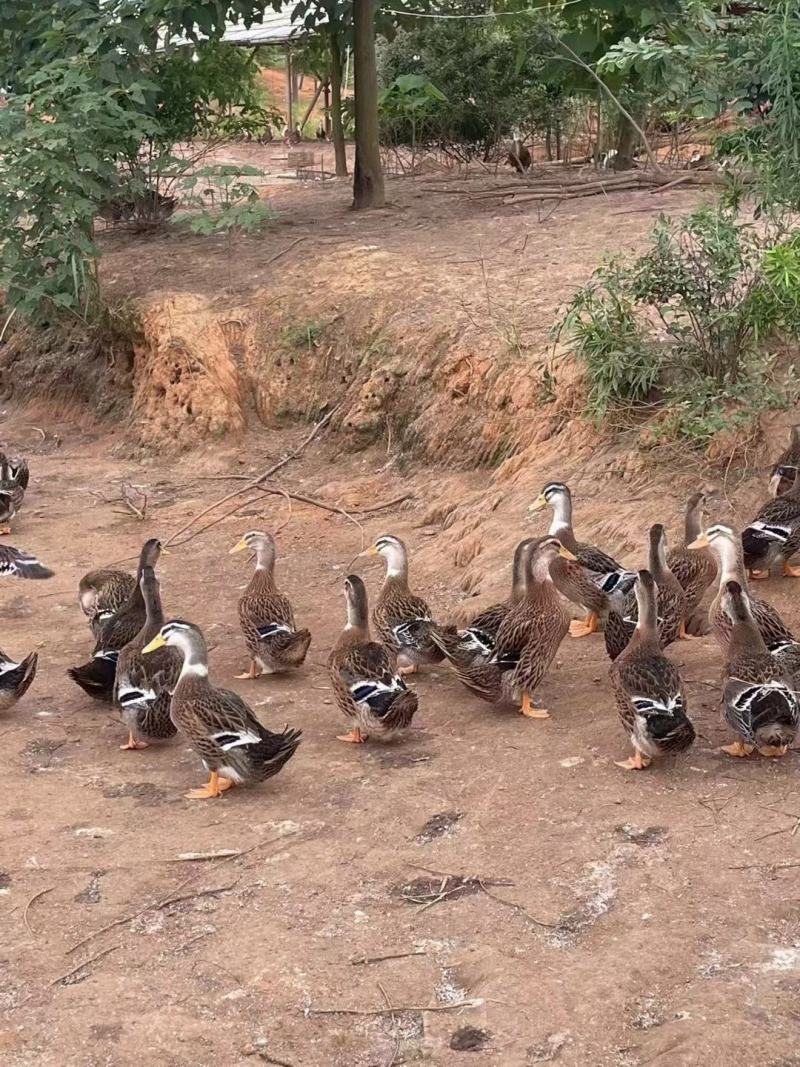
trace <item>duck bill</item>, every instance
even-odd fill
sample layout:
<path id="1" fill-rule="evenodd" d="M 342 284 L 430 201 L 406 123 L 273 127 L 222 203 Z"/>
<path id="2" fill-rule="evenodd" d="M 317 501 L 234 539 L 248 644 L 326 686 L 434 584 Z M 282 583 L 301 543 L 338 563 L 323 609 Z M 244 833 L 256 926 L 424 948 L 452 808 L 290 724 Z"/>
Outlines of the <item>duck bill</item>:
<path id="1" fill-rule="evenodd" d="M 378 548 L 373 544 L 366 549 L 359 553 L 355 558 L 369 557 L 373 556 L 377 556 L 379 553 Z"/>
<path id="2" fill-rule="evenodd" d="M 558 555 L 563 558 L 570 561 L 577 561 L 577 557 L 573 553 L 567 549 L 562 545 L 558 551 Z"/>
<path id="3" fill-rule="evenodd" d="M 694 541 L 687 545 L 687 548 L 692 549 L 697 549 L 704 548 L 709 546 L 709 541 L 705 533 L 701 533 Z"/>
<path id="4" fill-rule="evenodd" d="M 529 506 L 528 510 L 530 514 L 536 513 L 544 509 L 547 505 L 546 498 L 540 494 L 536 500 Z"/>
<path id="5" fill-rule="evenodd" d="M 159 632 L 142 650 L 142 654 L 147 654 L 155 651 L 160 648 L 165 647 L 167 642 Z"/>
<path id="6" fill-rule="evenodd" d="M 239 552 L 247 550 L 249 546 L 243 537 L 239 542 L 229 550 L 229 554 L 235 554 Z"/>

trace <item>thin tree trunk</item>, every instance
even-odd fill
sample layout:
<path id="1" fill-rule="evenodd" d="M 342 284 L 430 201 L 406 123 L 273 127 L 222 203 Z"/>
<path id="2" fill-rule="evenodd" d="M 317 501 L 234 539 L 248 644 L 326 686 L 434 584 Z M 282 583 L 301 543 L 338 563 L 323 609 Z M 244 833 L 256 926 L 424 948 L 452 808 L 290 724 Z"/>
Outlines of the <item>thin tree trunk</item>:
<path id="1" fill-rule="evenodd" d="M 311 101 L 307 107 L 300 121 L 300 128 L 302 133 L 322 92 L 323 85 L 321 81 L 317 87 L 314 95 Z"/>
<path id="2" fill-rule="evenodd" d="M 345 139 L 342 118 L 342 57 L 340 41 L 336 33 L 330 33 L 329 38 L 329 45 L 331 64 L 331 108 L 332 140 L 334 145 L 335 159 L 335 174 L 339 177 L 348 177 L 348 172 Z"/>
<path id="3" fill-rule="evenodd" d="M 330 78 L 327 78 L 324 83 L 323 90 L 324 122 L 324 127 L 327 138 L 331 138 L 331 93 Z"/>
<path id="4" fill-rule="evenodd" d="M 293 92 L 294 84 L 292 68 L 292 64 L 291 45 L 288 45 L 286 52 L 286 71 L 287 93 L 287 130 L 291 132 L 293 129 L 293 115 L 294 103 Z"/>
<path id="5" fill-rule="evenodd" d="M 354 0 L 353 6 L 354 58 L 354 73 L 356 146 L 353 208 L 358 209 L 385 207 L 385 193 L 379 146 L 378 91 L 374 20 L 374 0 Z"/>
<path id="6" fill-rule="evenodd" d="M 634 152 L 637 140 L 636 130 L 624 116 L 620 116 L 620 126 L 617 141 L 617 153 L 613 161 L 613 169 L 617 171 L 623 171 L 632 169 L 634 165 Z"/>

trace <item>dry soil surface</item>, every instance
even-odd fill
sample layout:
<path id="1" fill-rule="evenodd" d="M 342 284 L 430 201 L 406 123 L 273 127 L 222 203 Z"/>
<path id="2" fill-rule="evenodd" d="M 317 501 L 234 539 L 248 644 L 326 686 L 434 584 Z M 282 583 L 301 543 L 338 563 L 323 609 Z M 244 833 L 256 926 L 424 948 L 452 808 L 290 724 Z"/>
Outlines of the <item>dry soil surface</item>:
<path id="1" fill-rule="evenodd" d="M 237 688 L 267 725 L 303 727 L 303 744 L 284 772 L 261 788 L 231 791 L 218 801 L 190 802 L 182 794 L 204 778 L 198 759 L 183 740 L 135 753 L 119 751 L 125 735 L 112 709 L 90 701 L 65 675 L 66 667 L 86 660 L 93 641 L 76 601 L 76 581 L 88 568 L 134 556 L 145 536 L 167 536 L 237 483 L 208 480 L 211 475 L 260 471 L 308 432 L 251 435 L 241 449 L 142 464 L 114 457 L 114 436 L 50 424 L 45 442 L 20 414 L 6 413 L 2 441 L 30 454 L 33 481 L 10 541 L 34 550 L 58 572 L 49 583 L 5 582 L 0 601 L 0 644 L 12 654 L 40 650 L 36 683 L 2 723 L 4 816 L 0 870 L 2 953 L 0 1060 L 7 1067 L 125 1067 L 145 1061 L 164 1067 L 267 1063 L 307 1067 L 365 1067 L 560 1064 L 566 1067 L 678 1067 L 698 1064 L 797 1065 L 800 953 L 797 753 L 780 761 L 732 759 L 715 751 L 729 736 L 717 713 L 719 656 L 711 638 L 679 645 L 672 654 L 682 664 L 699 738 L 692 752 L 640 774 L 616 767 L 627 748 L 613 709 L 602 639 L 566 640 L 541 690 L 553 718 L 542 723 L 492 709 L 463 691 L 443 667 L 419 676 L 420 710 L 408 738 L 392 746 L 344 746 L 324 664 L 342 621 L 341 577 L 363 541 L 357 524 L 298 503 L 279 537 L 279 579 L 314 636 L 307 665 L 292 677 L 233 682 L 246 661 L 235 606 L 249 567 L 225 552 L 248 528 L 276 528 L 288 512 L 280 496 L 252 504 L 164 558 L 159 568 L 166 611 L 198 622 L 209 638 L 213 681 Z M 409 491 L 415 498 L 401 508 L 362 517 L 365 538 L 392 529 L 410 543 L 413 584 L 443 617 L 456 606 L 458 574 L 436 547 L 437 528 L 418 525 L 438 494 L 438 474 L 424 471 L 405 481 L 377 450 L 350 458 L 322 439 L 282 472 L 286 487 L 320 496 L 334 473 L 353 506 L 367 507 Z M 141 524 L 116 501 L 123 479 L 147 487 L 148 519 Z M 797 626 L 797 585 L 775 578 L 761 588 Z M 661 516 L 653 492 L 641 506 L 642 529 Z M 379 566 L 362 565 L 371 593 L 380 586 Z M 507 520 L 523 534 L 531 529 L 523 513 Z M 186 853 L 217 854 L 223 857 L 187 861 Z M 463 476 L 465 492 L 482 476 Z"/>

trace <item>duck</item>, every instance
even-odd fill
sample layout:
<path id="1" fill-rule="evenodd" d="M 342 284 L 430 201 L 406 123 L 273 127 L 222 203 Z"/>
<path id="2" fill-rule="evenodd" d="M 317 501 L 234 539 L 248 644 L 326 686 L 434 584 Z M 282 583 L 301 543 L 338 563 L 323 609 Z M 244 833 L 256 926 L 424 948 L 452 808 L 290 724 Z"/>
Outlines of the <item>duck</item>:
<path id="1" fill-rule="evenodd" d="M 496 639 L 501 625 L 513 607 L 524 598 L 526 586 L 527 557 L 535 539 L 527 537 L 517 545 L 513 556 L 511 589 L 507 600 L 491 605 L 473 617 L 466 627 L 460 629 L 454 626 L 433 628 L 429 631 L 431 636 L 457 674 L 460 670 L 472 668 L 488 661 L 495 651 Z"/>
<path id="2" fill-rule="evenodd" d="M 709 548 L 693 549 L 688 546 L 702 534 L 702 522 L 706 499 L 703 492 L 695 492 L 688 500 L 686 507 L 683 543 L 669 552 L 667 556 L 667 566 L 683 588 L 685 599 L 684 616 L 682 620 L 678 637 L 685 640 L 694 639 L 696 635 L 689 633 L 687 627 L 707 590 L 713 583 L 716 577 L 717 567 L 713 552 Z"/>
<path id="3" fill-rule="evenodd" d="M 573 637 L 585 637 L 597 632 L 601 621 L 607 614 L 612 605 L 618 609 L 624 596 L 633 586 L 635 574 L 597 547 L 576 540 L 572 523 L 572 498 L 570 489 L 566 484 L 554 481 L 546 484 L 536 500 L 529 508 L 529 513 L 536 513 L 548 506 L 554 511 L 548 534 L 559 540 L 581 566 L 588 582 L 579 584 L 577 571 L 572 571 L 571 590 L 565 594 L 574 602 L 583 604 L 587 612 L 584 622 L 572 626 L 570 631 Z"/>
<path id="4" fill-rule="evenodd" d="M 109 568 L 99 568 L 86 573 L 80 580 L 78 590 L 79 605 L 86 616 L 95 638 L 99 636 L 105 622 L 118 611 L 131 595 L 136 587 L 136 577 L 125 571 Z"/>
<path id="5" fill-rule="evenodd" d="M 11 533 L 10 523 L 22 504 L 29 479 L 28 463 L 24 459 L 14 460 L 9 459 L 4 452 L 0 452 L 0 535 Z"/>
<path id="6" fill-rule="evenodd" d="M 731 629 L 725 673 L 723 700 L 726 720 L 738 736 L 732 744 L 721 748 L 734 757 L 747 757 L 754 751 L 769 757 L 784 756 L 794 740 L 800 723 L 800 712 L 792 680 L 768 650 L 753 614 L 750 595 L 737 580 L 726 580 L 722 590 L 721 607 L 728 617 Z"/>
<path id="7" fill-rule="evenodd" d="M 274 578 L 276 551 L 275 541 L 270 534 L 258 531 L 252 531 L 245 534 L 231 550 L 231 554 L 249 550 L 255 554 L 255 571 L 239 602 L 239 617 L 247 648 L 251 657 L 249 671 L 236 676 L 241 679 L 255 679 L 261 674 L 273 674 L 298 668 L 305 659 L 311 640 L 309 629 L 296 629 L 293 607 L 289 599 L 277 589 Z"/>
<path id="8" fill-rule="evenodd" d="M 790 427 L 790 436 L 788 445 L 771 469 L 769 486 L 773 496 L 778 497 L 787 491 L 794 485 L 800 464 L 800 423 Z"/>
<path id="9" fill-rule="evenodd" d="M 248 786 L 262 782 L 276 775 L 294 755 L 301 741 L 302 731 L 286 726 L 281 733 L 273 732 L 261 724 L 252 710 L 236 692 L 216 687 L 209 681 L 207 644 L 200 628 L 184 620 L 174 619 L 164 624 L 156 635 L 142 650 L 142 655 L 147 656 L 166 646 L 178 650 L 183 659 L 180 674 L 172 695 L 170 715 L 174 724 L 187 738 L 199 755 L 209 776 L 208 784 L 183 795 L 190 800 L 217 798 L 234 786 Z"/>
<path id="10" fill-rule="evenodd" d="M 146 621 L 146 609 L 140 585 L 143 568 L 147 566 L 154 568 L 164 550 L 158 538 L 147 539 L 142 547 L 137 572 L 137 582 L 129 596 L 117 610 L 102 623 L 91 658 L 86 664 L 68 669 L 67 674 L 89 695 L 98 700 L 108 703 L 113 703 L 115 674 L 119 652 L 136 637 Z"/>
<path id="11" fill-rule="evenodd" d="M 373 624 L 382 641 L 397 654 L 399 674 L 403 675 L 416 673 L 420 666 L 436 664 L 442 661 L 444 654 L 432 639 L 431 632 L 435 626 L 429 606 L 425 600 L 410 591 L 408 579 L 408 553 L 404 541 L 393 535 L 381 535 L 360 556 L 382 556 L 387 562 L 386 578 L 379 594 L 372 616 Z"/>
<path id="12" fill-rule="evenodd" d="M 408 729 L 418 708 L 418 695 L 408 688 L 398 671 L 395 653 L 383 643 L 371 640 L 367 592 L 363 580 L 353 573 L 343 580 L 348 615 L 346 624 L 329 657 L 328 666 L 337 705 L 352 726 L 348 734 L 337 736 L 338 740 L 353 743 L 363 743 L 373 736 L 383 740 L 394 740 Z"/>
<path id="13" fill-rule="evenodd" d="M 42 564 L 36 556 L 26 550 L 7 545 L 0 545 L 0 577 L 13 577 L 32 580 L 41 580 L 53 577 L 54 572 Z"/>
<path id="14" fill-rule="evenodd" d="M 685 616 L 686 598 L 682 587 L 667 565 L 667 543 L 665 526 L 655 523 L 649 530 L 648 541 L 648 570 L 657 586 L 657 628 L 661 647 L 665 648 L 678 638 Z M 634 589 L 627 594 L 620 611 L 610 611 L 604 633 L 607 654 L 613 662 L 626 646 L 634 633 L 638 617 L 638 598 Z"/>
<path id="15" fill-rule="evenodd" d="M 122 648 L 117 659 L 114 686 L 114 703 L 119 706 L 122 719 L 129 732 L 128 741 L 119 747 L 123 750 L 141 750 L 155 742 L 169 739 L 175 735 L 176 728 L 170 717 L 171 694 L 177 683 L 182 663 L 180 654 L 175 648 L 164 648 L 147 657 L 142 656 L 142 650 L 156 635 L 165 623 L 158 580 L 153 568 L 145 564 L 139 584 L 145 605 L 146 617 L 144 625 L 135 637 Z"/>
<path id="16" fill-rule="evenodd" d="M 686 750 L 695 741 L 695 731 L 688 717 L 683 683 L 676 665 L 663 654 L 658 625 L 658 597 L 660 590 L 654 577 L 647 569 L 638 572 L 634 590 L 637 606 L 635 631 L 626 646 L 612 662 L 609 673 L 621 722 L 629 737 L 634 751 L 631 757 L 616 764 L 622 768 L 641 770 L 649 766 L 654 758 Z"/>
<path id="17" fill-rule="evenodd" d="M 709 608 L 709 621 L 713 633 L 724 654 L 727 654 L 732 629 L 730 617 L 723 607 L 725 588 L 728 582 L 736 581 L 748 595 L 750 610 L 769 651 L 795 642 L 794 636 L 774 607 L 765 601 L 750 595 L 747 583 L 741 538 L 733 528 L 720 524 L 711 526 L 687 547 L 691 549 L 711 548 L 718 562 L 718 590 Z"/>
<path id="18" fill-rule="evenodd" d="M 557 539 L 549 536 L 530 540 L 525 555 L 525 594 L 507 614 L 498 631 L 493 655 L 488 660 L 455 665 L 457 678 L 475 695 L 494 705 L 518 706 L 520 713 L 529 718 L 545 719 L 550 717 L 549 710 L 533 705 L 533 694 L 552 661 L 569 627 L 570 617 L 552 580 L 549 566 L 557 556 L 572 557 Z"/>
<path id="19" fill-rule="evenodd" d="M 33 652 L 20 662 L 13 660 L 0 649 L 0 712 L 10 709 L 27 691 L 35 677 L 38 660 L 37 652 Z"/>
<path id="20" fill-rule="evenodd" d="M 800 478 L 796 478 L 794 483 L 788 491 L 764 504 L 752 522 L 741 531 L 744 562 L 750 578 L 756 580 L 768 578 L 772 564 L 778 560 L 782 561 L 784 577 L 800 578 L 800 567 L 792 567 L 789 560 L 800 548 Z"/>

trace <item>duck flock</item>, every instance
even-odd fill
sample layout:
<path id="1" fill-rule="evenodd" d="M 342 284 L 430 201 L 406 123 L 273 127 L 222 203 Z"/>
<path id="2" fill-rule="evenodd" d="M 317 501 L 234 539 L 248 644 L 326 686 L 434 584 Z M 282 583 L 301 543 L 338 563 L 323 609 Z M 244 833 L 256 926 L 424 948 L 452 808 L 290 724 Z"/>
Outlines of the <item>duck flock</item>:
<path id="1" fill-rule="evenodd" d="M 567 634 L 579 640 L 601 632 L 611 664 L 609 674 L 621 721 L 633 751 L 620 767 L 643 770 L 655 759 L 687 749 L 695 738 L 680 671 L 664 650 L 675 641 L 698 639 L 698 608 L 708 588 L 717 583 L 707 620 L 725 658 L 720 698 L 735 739 L 723 749 L 733 756 L 783 757 L 794 742 L 800 721 L 796 679 L 800 678 L 800 644 L 772 605 L 752 593 L 748 582 L 766 578 L 776 563 L 791 580 L 800 576 L 790 560 L 800 548 L 800 427 L 793 427 L 789 445 L 772 469 L 769 499 L 742 533 L 720 523 L 703 529 L 705 497 L 699 492 L 688 500 L 683 544 L 668 552 L 664 526 L 656 523 L 649 532 L 647 569 L 632 573 L 603 551 L 574 537 L 571 490 L 561 482 L 549 482 L 529 510 L 552 509 L 548 535 L 521 540 L 514 553 L 510 595 L 461 627 L 434 620 L 425 599 L 410 590 L 407 546 L 396 535 L 382 535 L 362 555 L 381 555 L 387 574 L 370 616 L 366 586 L 356 573 L 344 578 L 345 626 L 328 659 L 332 688 L 348 729 L 337 739 L 352 743 L 403 738 L 418 709 L 418 695 L 406 679 L 422 668 L 446 660 L 462 685 L 489 705 L 514 707 L 526 718 L 547 719 L 551 713 L 536 701 L 537 689 Z M 163 547 L 154 537 L 143 544 L 136 575 L 107 567 L 91 571 L 80 580 L 77 597 L 96 641 L 87 663 L 69 669 L 70 678 L 91 698 L 116 706 L 128 735 L 122 750 L 139 750 L 182 733 L 196 750 L 209 776 L 206 784 L 185 794 L 189 799 L 217 798 L 233 786 L 252 785 L 274 776 L 298 750 L 302 731 L 287 726 L 279 733 L 266 728 L 239 694 L 210 682 L 207 646 L 201 628 L 186 619 L 164 619 L 156 570 Z M 255 571 L 239 602 L 239 617 L 250 666 L 240 679 L 293 671 L 303 664 L 312 639 L 309 629 L 297 628 L 292 603 L 275 585 L 276 544 L 270 533 L 247 532 L 230 551 L 252 553 Z M 0 454 L 0 533 L 8 533 L 28 486 L 28 463 Z M 11 708 L 33 684 L 38 661 L 35 651 L 19 662 L 0 651 L 0 711 Z M 54 573 L 29 552 L 0 543 L 0 578 L 47 579 Z M 579 607 L 585 617 L 571 619 Z"/>

